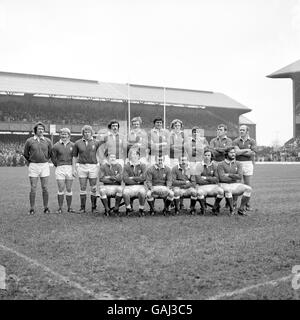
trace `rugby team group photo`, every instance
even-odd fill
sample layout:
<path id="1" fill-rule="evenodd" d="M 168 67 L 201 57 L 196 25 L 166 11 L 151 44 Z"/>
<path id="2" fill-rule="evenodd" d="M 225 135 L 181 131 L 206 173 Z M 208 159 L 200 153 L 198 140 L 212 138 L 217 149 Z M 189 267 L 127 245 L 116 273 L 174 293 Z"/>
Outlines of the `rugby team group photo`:
<path id="1" fill-rule="evenodd" d="M 247 216 L 254 209 L 250 206 L 251 186 L 256 150 L 256 141 L 250 137 L 247 125 L 240 125 L 239 130 L 240 135 L 233 140 L 227 136 L 227 125 L 219 124 L 216 129 L 216 136 L 208 143 L 200 127 L 194 126 L 188 134 L 184 130 L 184 123 L 179 119 L 174 119 L 170 125 L 170 130 L 164 128 L 164 121 L 159 116 L 153 120 L 153 128 L 148 132 L 143 129 L 141 116 L 131 118 L 131 129 L 127 135 L 119 133 L 120 123 L 113 119 L 108 124 L 106 133 L 96 134 L 90 125 L 83 125 L 81 132 L 83 137 L 73 142 L 71 130 L 66 127 L 59 130 L 60 139 L 53 145 L 50 139 L 44 136 L 46 127 L 41 121 L 33 126 L 33 136 L 26 141 L 23 153 L 28 165 L 28 174 L 30 182 L 29 200 L 30 204 L 29 215 L 34 215 L 37 211 L 35 207 L 38 183 L 40 179 L 42 189 L 43 213 L 75 213 L 80 214 L 90 212 L 95 215 L 104 214 L 105 216 L 120 215 L 120 206 L 125 205 L 125 215 L 133 215 L 133 200 L 138 200 L 138 216 L 158 214 L 155 199 L 163 199 L 163 215 L 177 215 L 183 212 L 183 207 L 190 215 L 220 214 L 223 199 L 223 206 L 229 215 Z M 55 178 L 57 182 L 57 209 L 48 208 L 49 195 L 48 184 L 51 162 L 55 168 Z M 72 208 L 73 193 L 72 188 L 73 182 L 79 180 L 80 192 L 80 208 Z M 188 199 L 188 208 L 184 207 L 183 199 Z M 207 198 L 213 198 L 213 204 L 208 204 Z M 103 207 L 101 209 L 97 202 L 99 197 Z M 90 198 L 90 209 L 87 203 Z M 115 200 L 112 208 L 112 199 Z"/>

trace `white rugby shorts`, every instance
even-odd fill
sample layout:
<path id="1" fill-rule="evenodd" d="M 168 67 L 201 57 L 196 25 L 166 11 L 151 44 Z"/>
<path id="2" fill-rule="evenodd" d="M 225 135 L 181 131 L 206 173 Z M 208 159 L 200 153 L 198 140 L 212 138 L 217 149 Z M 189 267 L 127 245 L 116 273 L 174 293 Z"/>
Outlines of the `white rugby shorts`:
<path id="1" fill-rule="evenodd" d="M 28 176 L 31 177 L 46 177 L 50 176 L 50 169 L 49 164 L 48 162 L 42 163 L 35 163 L 31 162 L 29 165 L 28 170 Z"/>
<path id="2" fill-rule="evenodd" d="M 99 169 L 99 165 L 97 164 L 78 164 L 77 169 L 78 177 L 81 178 L 96 178 L 98 177 Z"/>
<path id="3" fill-rule="evenodd" d="M 56 180 L 73 180 L 72 167 L 72 165 L 60 165 L 62 166 L 57 166 L 55 172 L 55 176 Z"/>
<path id="4" fill-rule="evenodd" d="M 253 167 L 254 169 L 253 162 L 251 161 L 240 161 L 240 163 L 242 167 L 242 171 L 244 176 L 252 176 L 253 174 Z"/>

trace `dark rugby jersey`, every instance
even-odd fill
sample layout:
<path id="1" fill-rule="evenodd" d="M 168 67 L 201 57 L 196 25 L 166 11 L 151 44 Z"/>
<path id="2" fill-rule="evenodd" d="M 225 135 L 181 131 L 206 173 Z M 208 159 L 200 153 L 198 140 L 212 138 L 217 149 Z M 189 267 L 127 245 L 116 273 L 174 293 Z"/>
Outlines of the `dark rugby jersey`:
<path id="1" fill-rule="evenodd" d="M 103 183 L 105 185 L 121 185 L 122 179 L 122 169 L 121 165 L 117 163 L 111 165 L 107 163 L 100 165 L 99 177 L 99 181 Z"/>
<path id="2" fill-rule="evenodd" d="M 127 142 L 125 138 L 122 134 L 119 133 L 115 134 L 111 132 L 108 132 L 108 133 L 100 138 L 100 142 L 104 144 L 101 146 L 101 150 L 103 153 L 103 157 L 107 158 L 110 154 L 114 154 L 116 155 L 116 159 L 123 159 L 123 161 L 126 157 L 127 151 Z"/>
<path id="3" fill-rule="evenodd" d="M 179 166 L 181 165 L 177 165 L 173 167 L 171 172 L 172 174 L 172 186 L 175 187 L 179 187 L 183 189 L 189 188 L 193 186 L 195 185 L 192 183 L 191 182 L 191 178 L 190 169 L 189 167 L 184 170 L 184 169 Z M 189 182 L 191 183 L 186 183 Z"/>
<path id="4" fill-rule="evenodd" d="M 210 149 L 211 147 L 214 151 L 214 160 L 218 162 L 223 161 L 225 158 L 225 149 L 230 146 L 232 146 L 232 139 L 229 138 L 225 136 L 222 139 L 218 137 L 214 138 L 210 141 Z"/>
<path id="5" fill-rule="evenodd" d="M 127 185 L 133 185 L 144 184 L 144 182 L 146 178 L 146 165 L 141 163 L 139 163 L 135 165 L 129 162 L 125 164 L 123 171 L 123 180 L 126 186 Z"/>
<path id="6" fill-rule="evenodd" d="M 26 141 L 24 148 L 24 152 L 23 154 L 26 160 L 30 163 L 30 162 L 37 163 L 44 163 L 48 162 L 51 157 L 52 144 L 50 139 L 43 137 L 39 138 L 36 136 L 33 137 L 29 138 Z"/>
<path id="7" fill-rule="evenodd" d="M 172 179 L 171 170 L 169 167 L 165 166 L 163 168 L 159 168 L 156 164 L 149 167 L 146 172 L 146 184 L 149 189 L 153 186 L 164 186 L 171 187 L 172 183 Z"/>
<path id="8" fill-rule="evenodd" d="M 73 151 L 73 155 L 74 157 L 78 157 L 78 163 L 83 164 L 97 164 L 98 161 L 96 156 L 97 152 L 98 149 L 101 144 L 101 142 L 94 139 L 86 140 L 82 138 L 82 139 L 77 140 L 74 145 Z"/>
<path id="9" fill-rule="evenodd" d="M 192 136 L 187 142 L 185 145 L 185 149 L 187 152 L 189 157 L 189 161 L 192 162 L 198 162 L 203 161 L 204 151 L 204 150 L 208 145 L 208 143 L 205 137 L 200 137 L 196 139 L 195 140 Z"/>
<path id="10" fill-rule="evenodd" d="M 64 144 L 61 140 L 54 144 L 51 154 L 51 159 L 54 165 L 55 166 L 68 165 L 72 165 L 74 143 L 70 141 L 66 144 Z"/>
<path id="11" fill-rule="evenodd" d="M 219 180 L 222 183 L 234 183 L 239 182 L 242 178 L 242 167 L 239 161 L 228 161 L 226 158 L 225 160 L 219 163 L 217 168 L 218 172 Z M 225 176 L 225 174 L 229 174 L 229 176 Z"/>
<path id="12" fill-rule="evenodd" d="M 208 164 L 204 163 L 203 164 L 203 173 L 202 171 L 201 175 L 193 175 L 192 177 L 192 181 L 199 185 L 217 184 L 219 182 L 218 173 L 217 169 L 218 165 L 216 162 L 213 161 Z"/>
<path id="13" fill-rule="evenodd" d="M 142 129 L 137 129 L 139 130 L 131 130 L 128 136 L 127 145 L 127 153 L 132 147 L 136 147 L 139 150 L 140 154 L 141 157 L 145 157 L 147 156 L 148 142 L 148 135 L 146 131 Z"/>
<path id="14" fill-rule="evenodd" d="M 245 149 L 250 149 L 255 152 L 256 152 L 256 141 L 253 139 L 249 137 L 245 140 L 244 140 L 240 137 L 237 138 L 233 140 L 233 146 L 238 146 L 240 150 Z M 253 161 L 254 159 L 254 155 L 236 155 L 236 160 L 239 161 Z"/>
<path id="15" fill-rule="evenodd" d="M 150 130 L 148 140 L 150 152 L 151 156 L 160 155 L 168 155 L 169 153 L 169 131 L 165 129 L 158 130 L 154 128 Z"/>

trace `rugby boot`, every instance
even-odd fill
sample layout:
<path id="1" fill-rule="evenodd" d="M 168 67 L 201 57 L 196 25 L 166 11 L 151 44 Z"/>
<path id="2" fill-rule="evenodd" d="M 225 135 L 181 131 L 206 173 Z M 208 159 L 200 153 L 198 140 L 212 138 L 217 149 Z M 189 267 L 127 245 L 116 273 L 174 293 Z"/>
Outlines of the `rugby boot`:
<path id="1" fill-rule="evenodd" d="M 205 215 L 206 213 L 206 202 L 204 197 L 203 199 L 199 199 L 200 204 L 201 208 L 200 213 L 201 215 Z"/>
<path id="2" fill-rule="evenodd" d="M 191 199 L 190 202 L 190 213 L 191 215 L 195 215 L 196 212 L 195 207 L 197 200 L 198 199 Z"/>
<path id="3" fill-rule="evenodd" d="M 214 215 L 218 215 L 219 212 L 220 214 L 220 202 L 221 202 L 223 198 L 216 197 L 214 204 L 212 208 L 212 212 Z"/>

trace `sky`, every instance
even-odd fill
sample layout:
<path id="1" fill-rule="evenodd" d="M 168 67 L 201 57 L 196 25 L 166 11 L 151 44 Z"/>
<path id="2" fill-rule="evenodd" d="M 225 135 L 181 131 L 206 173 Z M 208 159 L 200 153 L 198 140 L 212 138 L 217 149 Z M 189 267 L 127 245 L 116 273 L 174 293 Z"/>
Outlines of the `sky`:
<path id="1" fill-rule="evenodd" d="M 266 76 L 300 59 L 300 0 L 90 0 L 81 1 L 73 0 L 25 0 L 0 0 L 0 70 L 5 71 L 77 78 L 120 83 L 130 83 L 222 92 L 253 110 L 244 115 L 257 124 L 257 141 L 259 145 L 271 145 L 285 142 L 293 136 L 292 79 L 271 79 Z"/>

